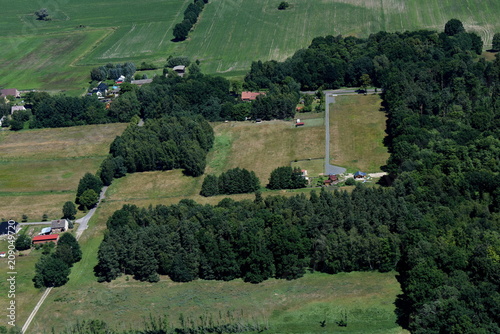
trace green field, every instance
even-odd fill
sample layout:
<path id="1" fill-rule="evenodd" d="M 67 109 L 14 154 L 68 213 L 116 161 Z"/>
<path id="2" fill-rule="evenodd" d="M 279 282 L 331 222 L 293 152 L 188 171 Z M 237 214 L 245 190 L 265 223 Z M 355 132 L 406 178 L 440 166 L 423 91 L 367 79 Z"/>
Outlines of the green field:
<path id="1" fill-rule="evenodd" d="M 173 26 L 182 20 L 183 12 L 190 1 L 158 0 L 133 1 L 127 0 L 117 3 L 109 0 L 80 2 L 76 0 L 55 0 L 46 6 L 54 20 L 48 22 L 35 20 L 34 13 L 43 5 L 26 0 L 20 0 L 3 7 L 0 25 L 0 88 L 64 90 L 71 94 L 82 93 L 87 86 L 89 72 L 92 67 L 110 62 L 134 61 L 138 64 L 144 60 L 162 66 L 169 55 L 178 56 L 183 55 L 200 60 L 205 73 L 216 73 L 230 77 L 240 77 L 247 72 L 252 60 L 282 60 L 290 56 L 299 48 L 307 47 L 314 37 L 328 35 L 353 35 L 364 37 L 381 30 L 398 31 L 421 29 L 441 30 L 450 18 L 460 18 L 467 30 L 479 33 L 489 47 L 494 32 L 500 31 L 500 23 L 497 19 L 500 12 L 500 2 L 493 0 L 480 1 L 450 0 L 421 0 L 409 2 L 402 0 L 323 0 L 319 1 L 301 0 L 290 1 L 290 9 L 277 11 L 277 3 L 266 0 L 245 1 L 241 0 L 213 0 L 206 6 L 188 40 L 178 43 L 171 42 Z"/>
<path id="2" fill-rule="evenodd" d="M 87 172 L 95 173 L 109 150 L 109 146 L 113 139 L 125 129 L 126 124 L 105 124 L 53 129 L 26 130 L 19 132 L 4 131 L 0 132 L 0 218 L 20 220 L 23 214 L 28 215 L 29 221 L 41 221 L 43 214 L 47 214 L 50 219 L 60 218 L 62 206 L 66 201 L 73 201 L 80 178 Z"/>
<path id="3" fill-rule="evenodd" d="M 339 96 L 335 98 L 336 102 L 330 105 L 330 163 L 334 165 L 341 166 L 347 168 L 348 172 L 354 172 L 358 170 L 372 173 L 381 172 L 381 166 L 385 165 L 389 155 L 386 148 L 383 144 L 383 140 L 386 135 L 385 131 L 386 123 L 386 115 L 381 109 L 381 98 L 377 95 L 353 95 L 351 96 Z"/>

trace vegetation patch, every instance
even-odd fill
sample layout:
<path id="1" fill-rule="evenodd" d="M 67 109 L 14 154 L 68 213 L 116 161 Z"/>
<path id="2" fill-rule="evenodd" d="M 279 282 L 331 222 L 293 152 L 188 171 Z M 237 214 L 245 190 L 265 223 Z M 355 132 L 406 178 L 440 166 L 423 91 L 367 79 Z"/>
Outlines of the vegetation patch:
<path id="1" fill-rule="evenodd" d="M 362 96 L 359 95 L 355 96 L 339 96 L 335 98 L 336 102 L 330 105 L 330 164 L 346 167 L 350 171 L 355 171 L 360 170 L 364 172 L 381 172 L 381 166 L 385 165 L 389 155 L 383 141 L 385 136 L 386 120 L 386 115 L 381 109 L 381 98 L 377 95 L 372 95 Z"/>

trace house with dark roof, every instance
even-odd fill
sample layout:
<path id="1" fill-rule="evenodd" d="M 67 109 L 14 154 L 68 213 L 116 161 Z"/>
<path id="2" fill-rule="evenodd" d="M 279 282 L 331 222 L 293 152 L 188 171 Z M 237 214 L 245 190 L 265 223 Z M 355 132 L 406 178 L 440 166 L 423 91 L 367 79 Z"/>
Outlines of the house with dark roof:
<path id="1" fill-rule="evenodd" d="M 0 235 L 3 235 L 12 234 L 12 232 L 17 233 L 18 229 L 18 223 L 12 220 L 8 220 L 10 221 L 2 222 L 0 224 Z"/>
<path id="2" fill-rule="evenodd" d="M 42 244 L 50 242 L 53 242 L 57 244 L 57 243 L 59 239 L 59 234 L 52 234 L 50 235 L 40 235 L 33 237 L 32 242 L 34 245 L 38 244 Z"/>
<path id="3" fill-rule="evenodd" d="M 51 225 L 51 232 L 53 233 L 57 233 L 67 231 L 68 229 L 69 224 L 67 220 L 65 219 L 59 219 L 57 220 L 52 220 Z"/>

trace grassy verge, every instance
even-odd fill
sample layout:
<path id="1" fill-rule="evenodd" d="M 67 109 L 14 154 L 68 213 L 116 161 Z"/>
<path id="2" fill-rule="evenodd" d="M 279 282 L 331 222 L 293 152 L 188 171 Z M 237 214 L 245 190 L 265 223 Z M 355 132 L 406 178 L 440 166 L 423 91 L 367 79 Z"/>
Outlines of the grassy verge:
<path id="1" fill-rule="evenodd" d="M 389 156 L 387 149 L 383 144 L 383 138 L 385 137 L 386 117 L 384 112 L 380 110 L 380 97 L 377 95 L 357 95 L 353 96 L 340 96 L 336 98 L 336 102 L 330 105 L 330 162 L 334 165 L 342 166 L 347 168 L 349 172 L 354 172 L 358 170 L 365 172 L 381 172 L 380 167 L 385 164 Z"/>

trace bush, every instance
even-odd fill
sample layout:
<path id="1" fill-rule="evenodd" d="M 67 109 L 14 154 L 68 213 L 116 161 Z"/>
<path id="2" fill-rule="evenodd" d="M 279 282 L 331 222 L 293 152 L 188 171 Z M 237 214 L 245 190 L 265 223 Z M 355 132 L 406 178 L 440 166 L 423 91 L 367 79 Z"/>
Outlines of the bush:
<path id="1" fill-rule="evenodd" d="M 350 186 L 355 185 L 356 181 L 355 182 L 354 178 L 348 178 L 347 180 L 346 178 L 345 185 L 346 185 Z"/>

